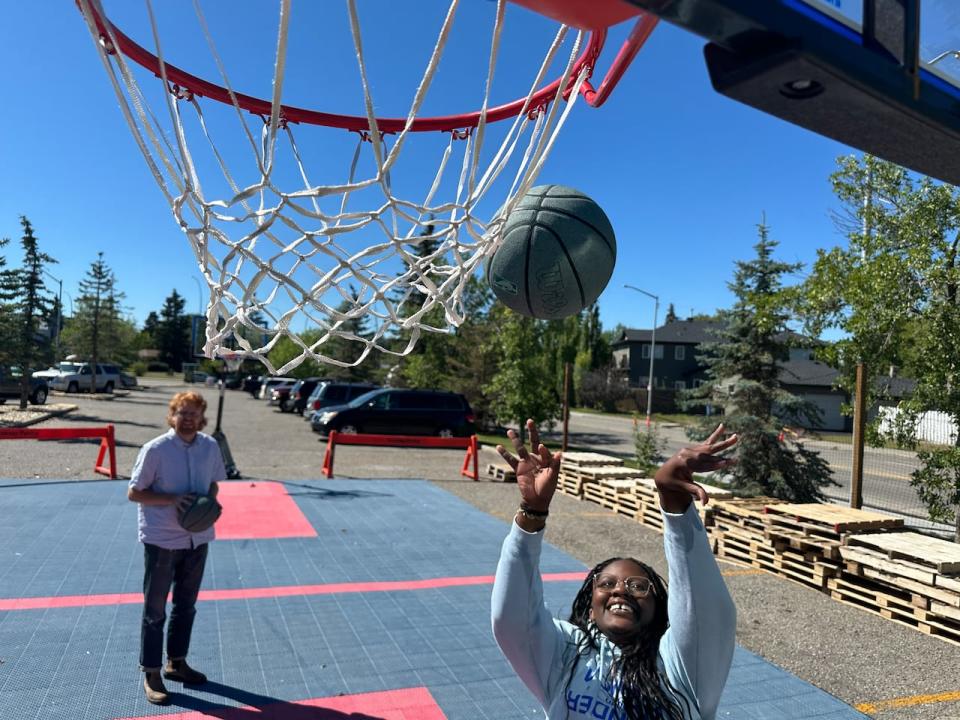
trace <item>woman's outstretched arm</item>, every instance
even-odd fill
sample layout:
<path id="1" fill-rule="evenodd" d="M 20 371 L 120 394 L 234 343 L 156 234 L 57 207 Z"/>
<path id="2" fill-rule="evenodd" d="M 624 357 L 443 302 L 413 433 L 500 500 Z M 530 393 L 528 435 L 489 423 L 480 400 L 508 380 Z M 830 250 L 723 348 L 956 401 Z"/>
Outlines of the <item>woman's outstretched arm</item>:
<path id="1" fill-rule="evenodd" d="M 713 554 L 704 528 L 692 500 L 694 496 L 705 504 L 709 499 L 705 490 L 693 481 L 693 473 L 715 470 L 731 465 L 734 461 L 717 455 L 736 444 L 736 435 L 722 440 L 722 424 L 705 443 L 679 451 L 658 470 L 655 477 L 664 517 L 664 542 L 669 571 L 668 611 L 670 626 L 661 644 L 661 653 L 671 682 L 682 686 L 696 699 L 701 717 L 710 720 L 714 717 L 732 660 L 735 645 L 736 611 Z"/>
<path id="2" fill-rule="evenodd" d="M 551 500 L 556 488 L 560 462 L 560 453 L 553 455 L 541 444 L 534 423 L 528 419 L 527 424 L 534 453 L 529 452 L 514 431 L 507 432 L 517 452 L 516 458 L 499 445 L 497 449 L 515 471 L 520 492 L 520 507 L 503 544 L 495 578 L 491 607 L 493 630 L 497 643 L 519 677 L 544 707 L 562 675 L 560 659 L 567 643 L 567 634 L 554 621 L 544 604 L 539 562 L 544 528 Z"/>

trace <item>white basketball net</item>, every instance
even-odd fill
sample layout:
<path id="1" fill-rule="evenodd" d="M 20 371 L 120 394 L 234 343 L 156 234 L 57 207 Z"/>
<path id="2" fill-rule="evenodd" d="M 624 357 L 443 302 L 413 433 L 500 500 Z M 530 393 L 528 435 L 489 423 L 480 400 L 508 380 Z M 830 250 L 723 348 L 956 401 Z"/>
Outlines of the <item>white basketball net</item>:
<path id="1" fill-rule="evenodd" d="M 154 112 L 133 70 L 140 70 L 116 51 L 116 38 L 102 38 L 89 12 L 90 4 L 105 18 L 99 0 L 81 0 L 82 9 L 131 131 L 178 224 L 189 240 L 211 293 L 206 313 L 205 355 L 215 358 L 233 350 L 262 362 L 272 372 L 284 374 L 308 358 L 347 367 L 362 362 L 374 350 L 401 356 L 411 352 L 422 332 L 447 332 L 465 319 L 461 296 L 470 278 L 497 246 L 499 226 L 516 198 L 530 188 L 543 165 L 590 69 L 586 65 L 575 79 L 570 77 L 583 40 L 579 33 L 572 41 L 563 81 L 573 89 L 544 108 L 525 108 L 515 119 L 487 125 L 485 118 L 504 20 L 506 0 L 499 0 L 490 43 L 490 56 L 479 125 L 463 140 L 449 132 L 432 184 L 412 199 L 398 197 L 390 180 L 404 147 L 420 134 L 409 131 L 436 73 L 460 0 L 452 1 L 402 131 L 385 139 L 377 130 L 354 0 L 346 0 L 363 90 L 364 112 L 373 131 L 357 141 L 350 167 L 325 167 L 317 172 L 335 184 L 316 184 L 307 169 L 292 129 L 280 116 L 291 0 L 280 0 L 271 114 L 262 121 L 240 109 L 198 5 L 197 15 L 222 76 L 217 82 L 230 91 L 245 142 L 257 162 L 253 179 L 242 182 L 228 168 L 198 99 L 187 92 L 162 92 L 167 113 Z M 566 28 L 561 26 L 536 75 L 530 78 L 530 95 L 545 83 L 550 65 L 567 53 Z M 286 336 L 300 353 L 275 369 L 267 354 Z M 156 57 L 164 59 L 151 3 L 147 0 Z M 487 222 L 474 213 L 486 195 L 492 218 Z M 441 306 L 443 319 L 432 323 L 426 314 Z M 223 197 L 212 197 L 206 188 L 220 185 Z M 169 86 L 165 75 L 158 80 L 141 71 L 140 76 Z M 287 190 L 279 188 L 280 178 L 295 186 Z M 315 127 L 311 132 L 344 132 Z M 364 203 L 368 211 L 348 206 Z"/>

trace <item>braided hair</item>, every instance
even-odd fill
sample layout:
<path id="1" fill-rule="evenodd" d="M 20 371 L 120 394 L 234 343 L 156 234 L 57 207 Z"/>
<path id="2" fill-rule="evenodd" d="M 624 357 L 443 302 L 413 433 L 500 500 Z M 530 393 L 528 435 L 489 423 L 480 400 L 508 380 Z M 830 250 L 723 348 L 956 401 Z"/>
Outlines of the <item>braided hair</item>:
<path id="1" fill-rule="evenodd" d="M 569 622 L 582 630 L 583 634 L 578 646 L 578 655 L 585 655 L 599 650 L 601 632 L 590 616 L 594 578 L 613 562 L 630 561 L 640 567 L 652 583 L 652 592 L 656 601 L 653 617 L 649 624 L 641 628 L 624 644 L 620 644 L 620 656 L 615 660 L 611 672 L 621 680 L 615 701 L 621 702 L 628 720 L 662 719 L 684 720 L 682 708 L 664 692 L 657 664 L 660 641 L 668 626 L 667 591 L 664 581 L 651 567 L 632 558 L 610 558 L 596 565 L 588 574 L 574 600 Z M 575 662 L 566 686 L 572 681 L 576 666 Z M 663 681 L 670 685 L 664 676 Z"/>

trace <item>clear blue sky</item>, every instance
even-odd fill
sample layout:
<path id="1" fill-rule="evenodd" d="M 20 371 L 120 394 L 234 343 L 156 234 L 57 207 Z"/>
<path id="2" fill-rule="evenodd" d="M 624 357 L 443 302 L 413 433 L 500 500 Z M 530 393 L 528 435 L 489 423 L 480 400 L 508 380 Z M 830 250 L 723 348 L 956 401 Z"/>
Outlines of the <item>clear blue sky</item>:
<path id="1" fill-rule="evenodd" d="M 597 110 L 578 104 L 538 181 L 574 185 L 597 199 L 616 228 L 619 255 L 614 275 L 600 301 L 603 326 L 650 327 L 653 301 L 622 287 L 628 282 L 661 297 L 661 316 L 671 302 L 679 314 L 711 312 L 732 302 L 727 286 L 736 260 L 751 257 L 758 222 L 764 213 L 783 260 L 812 263 L 817 249 L 843 243 L 828 217 L 836 205 L 828 180 L 837 156 L 853 150 L 740 105 L 712 92 L 702 58 L 703 40 L 661 23 L 605 106 Z M 61 262 L 50 271 L 62 279 L 67 313 L 79 281 L 102 249 L 138 324 L 175 288 L 187 299 L 187 311 L 196 312 L 201 301 L 197 285 L 200 278 L 192 252 L 135 146 L 80 15 L 72 1 L 8 3 L 0 33 L 0 62 L 5 69 L 4 111 L 0 116 L 0 236 L 19 239 L 21 213 L 32 220 L 43 250 Z M 230 78 L 261 74 L 256 92 L 269 95 L 271 43 L 276 39 L 276 16 L 256 17 L 247 12 L 249 3 L 208 2 L 217 33 L 227 31 L 239 45 L 223 53 L 238 69 Z M 342 110 L 346 100 L 329 99 L 322 92 L 356 80 L 350 71 L 325 72 L 318 44 L 307 39 L 291 47 L 290 94 L 294 102 Z M 416 15 L 395 14 L 365 23 L 371 34 L 366 48 L 371 65 L 396 67 L 411 59 L 399 39 L 411 36 L 436 2 L 397 4 L 418 9 Z M 460 67 L 463 59 L 455 54 L 444 78 L 456 80 L 441 98 L 452 112 L 471 104 L 453 94 L 483 81 L 482 69 Z M 190 66 L 199 42 L 172 34 L 171 60 Z M 533 20 L 525 10 L 510 8 L 514 29 L 523 35 Z M 347 41 L 347 28 L 341 21 L 330 36 Z M 340 181 L 348 168 L 342 163 L 328 182 Z M 205 73 L 211 65 L 206 57 L 195 62 Z M 337 131 L 298 129 L 300 139 L 309 133 Z M 15 248 L 6 252 L 11 263 L 19 261 Z M 510 56 L 511 67 L 522 67 L 523 59 Z M 488 12 L 487 2 L 467 11 Z M 341 145 L 352 152 L 352 141 L 344 138 Z M 389 97 L 392 82 L 379 86 Z M 439 24 L 441 10 L 430 19 Z M 142 23 L 138 39 L 147 37 Z"/>

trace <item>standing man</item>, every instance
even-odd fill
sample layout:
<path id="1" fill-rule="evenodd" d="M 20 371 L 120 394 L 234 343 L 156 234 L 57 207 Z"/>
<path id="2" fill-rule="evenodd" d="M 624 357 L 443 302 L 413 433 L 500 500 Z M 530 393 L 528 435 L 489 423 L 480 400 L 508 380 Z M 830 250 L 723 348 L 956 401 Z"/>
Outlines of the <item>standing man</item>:
<path id="1" fill-rule="evenodd" d="M 169 699 L 162 677 L 190 684 L 206 683 L 206 676 L 192 668 L 186 663 L 195 612 L 195 606 L 203 575 L 209 542 L 214 539 L 214 527 L 195 533 L 183 529 L 178 522 L 178 510 L 185 508 L 199 495 L 217 496 L 219 481 L 227 478 L 221 453 L 216 440 L 204 433 L 206 402 L 198 392 L 180 392 L 171 398 L 167 420 L 171 429 L 142 447 L 133 470 L 128 489 L 128 499 L 139 504 L 139 540 L 145 545 L 144 606 L 141 635 L 140 665 L 145 674 L 144 689 L 149 703 L 164 705 Z M 173 590 L 170 620 L 167 630 L 166 647 L 168 660 L 161 677 L 166 601 L 172 585 Z"/>

